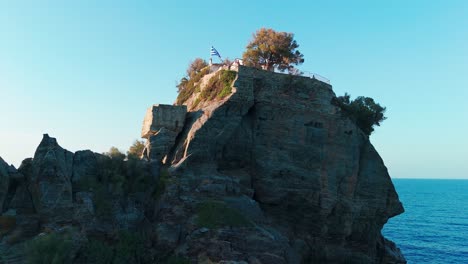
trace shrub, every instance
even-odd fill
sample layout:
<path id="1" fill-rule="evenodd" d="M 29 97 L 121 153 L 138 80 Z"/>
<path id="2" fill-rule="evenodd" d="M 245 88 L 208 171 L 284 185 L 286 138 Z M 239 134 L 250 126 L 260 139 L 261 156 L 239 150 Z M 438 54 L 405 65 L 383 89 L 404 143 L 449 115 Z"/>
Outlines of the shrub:
<path id="1" fill-rule="evenodd" d="M 360 96 L 355 99 L 356 100 L 351 100 L 349 94 L 345 93 L 345 95 L 337 97 L 333 99 L 332 103 L 340 107 L 345 115 L 346 115 L 355 122 L 358 127 L 368 136 L 374 131 L 374 125 L 380 126 L 380 123 L 386 119 L 384 115 L 386 108 L 381 106 L 372 99 L 373 98 Z"/>
<path id="2" fill-rule="evenodd" d="M 144 254 L 144 237 L 140 235 L 135 233 L 131 233 L 127 231 L 123 231 L 119 233 L 119 239 L 117 244 L 115 247 L 115 252 L 113 264 L 117 264 L 122 263 L 122 264 L 133 263 L 142 263 L 142 258 Z"/>
<path id="3" fill-rule="evenodd" d="M 143 263 L 142 257 L 144 256 L 144 244 L 145 238 L 141 235 L 137 233 L 132 233 L 129 231 L 121 231 L 118 236 L 118 240 L 111 244 L 106 242 L 94 239 L 90 239 L 88 243 L 84 248 L 82 252 L 83 257 L 86 261 L 86 263 L 101 264 L 110 264 Z"/>
<path id="4" fill-rule="evenodd" d="M 114 253 L 113 252 L 114 248 L 105 243 L 101 241 L 92 238 L 84 248 L 83 255 L 86 261 L 86 263 L 101 264 L 111 264 L 112 262 Z"/>
<path id="5" fill-rule="evenodd" d="M 225 203 L 216 201 L 205 201 L 198 205 L 197 210 L 198 217 L 197 220 L 197 224 L 204 227 L 211 228 L 218 228 L 224 226 L 241 227 L 245 227 L 252 226 L 252 223 L 247 219 L 239 212 L 235 209 L 228 207 Z"/>
<path id="6" fill-rule="evenodd" d="M 122 160 L 126 158 L 125 154 L 121 152 L 118 148 L 114 147 L 111 147 L 109 151 L 104 153 L 103 154 L 113 159 L 120 160 Z"/>
<path id="7" fill-rule="evenodd" d="M 200 81 L 203 77 L 204 76 L 209 73 L 210 69 L 210 67 L 206 67 L 192 75 L 188 80 L 188 82 L 186 77 L 182 78 L 181 82 L 176 86 L 179 88 L 179 92 L 178 96 L 176 100 L 176 105 L 181 105 L 186 102 L 195 91 L 199 89 L 199 83 Z"/>
<path id="8" fill-rule="evenodd" d="M 164 192 L 166 188 L 166 187 L 170 182 L 170 175 L 167 169 L 162 169 L 157 183 L 153 193 L 153 198 L 158 199 L 159 199 Z"/>
<path id="9" fill-rule="evenodd" d="M 230 94 L 232 89 L 231 87 L 233 82 L 237 75 L 237 72 L 228 70 L 221 70 L 211 77 L 207 84 L 205 88 L 200 95 L 201 101 L 208 101 L 217 98 L 221 99 L 225 97 Z"/>
<path id="10" fill-rule="evenodd" d="M 144 249 L 144 243 L 145 239 L 142 235 L 135 233 L 131 233 L 127 231 L 121 231 L 118 236 L 118 241 L 112 245 L 108 244 L 105 242 L 93 239 L 88 242 L 83 251 L 82 254 L 87 263 L 100 264 L 110 264 L 143 263 Z"/>
<path id="11" fill-rule="evenodd" d="M 72 243 L 70 239 L 64 235 L 53 233 L 40 236 L 30 241 L 26 245 L 26 255 L 27 263 L 36 264 L 54 264 L 71 263 Z"/>
<path id="12" fill-rule="evenodd" d="M 190 264 L 190 260 L 182 256 L 174 255 L 170 257 L 169 257 L 167 261 L 166 260 L 166 264 Z"/>

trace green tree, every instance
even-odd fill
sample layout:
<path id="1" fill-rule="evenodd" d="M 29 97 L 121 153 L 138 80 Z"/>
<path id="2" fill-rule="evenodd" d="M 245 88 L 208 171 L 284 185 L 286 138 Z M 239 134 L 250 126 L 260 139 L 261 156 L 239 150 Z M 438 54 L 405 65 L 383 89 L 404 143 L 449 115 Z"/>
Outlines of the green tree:
<path id="1" fill-rule="evenodd" d="M 334 104 L 340 107 L 347 116 L 349 116 L 366 135 L 370 135 L 374 130 L 374 126 L 380 126 L 381 122 L 388 118 L 384 115 L 386 108 L 377 103 L 373 99 L 369 97 L 359 96 L 355 100 L 351 100 L 351 96 L 345 92 L 345 95 L 337 97 L 333 100 Z"/>
<path id="2" fill-rule="evenodd" d="M 103 153 L 105 155 L 113 159 L 118 160 L 124 160 L 126 156 L 124 153 L 123 153 L 117 148 L 113 146 L 108 150 L 110 151 Z"/>
<path id="3" fill-rule="evenodd" d="M 278 32 L 272 29 L 261 28 L 253 34 L 253 38 L 247 46 L 246 50 L 243 54 L 244 65 L 258 68 L 262 68 L 273 72 L 275 68 L 282 72 L 286 70 L 291 71 L 295 68 L 293 65 L 298 65 L 304 63 L 303 55 L 297 49 L 299 46 L 294 38 L 294 34 L 285 32 Z"/>
<path id="4" fill-rule="evenodd" d="M 142 156 L 144 148 L 145 148 L 144 142 L 140 140 L 135 140 L 133 144 L 132 144 L 127 152 L 127 156 L 130 157 L 130 156 L 134 157 L 139 158 Z"/>
<path id="5" fill-rule="evenodd" d="M 201 77 L 208 72 L 204 70 L 208 65 L 208 63 L 204 60 L 200 58 L 196 58 L 196 59 L 190 62 L 186 70 L 186 76 L 182 77 L 179 82 L 176 86 L 178 90 L 179 94 L 184 91 L 189 90 L 193 87 L 195 82 L 198 82 Z"/>

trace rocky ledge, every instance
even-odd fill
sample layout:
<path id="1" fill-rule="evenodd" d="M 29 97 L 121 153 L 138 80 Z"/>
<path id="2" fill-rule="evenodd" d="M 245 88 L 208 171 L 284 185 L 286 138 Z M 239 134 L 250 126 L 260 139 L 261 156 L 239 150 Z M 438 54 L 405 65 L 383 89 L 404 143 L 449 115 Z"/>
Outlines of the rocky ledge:
<path id="1" fill-rule="evenodd" d="M 55 139 L 45 135 L 32 159 L 26 159 L 18 170 L 0 160 L 0 256 L 0 263 L 22 263 L 30 259 L 31 249 L 42 237 L 58 234 L 69 246 L 66 263 L 201 263 L 407 263 L 398 248 L 382 236 L 381 229 L 388 219 L 404 211 L 384 164 L 368 137 L 331 102 L 335 95 L 330 85 L 314 79 L 269 72 L 240 66 L 230 95 L 201 102 L 196 97 L 210 87 L 203 87 L 181 106 L 155 105 L 148 110 L 143 124 L 142 137 L 148 139 L 141 159 L 128 158 L 124 160 L 87 151 L 70 152 L 60 147 Z"/>

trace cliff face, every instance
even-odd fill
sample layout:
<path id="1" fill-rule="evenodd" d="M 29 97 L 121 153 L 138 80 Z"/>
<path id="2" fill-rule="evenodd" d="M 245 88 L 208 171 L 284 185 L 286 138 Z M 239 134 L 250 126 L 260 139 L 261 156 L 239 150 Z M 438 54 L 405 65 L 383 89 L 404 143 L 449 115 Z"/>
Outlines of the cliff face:
<path id="1" fill-rule="evenodd" d="M 205 107 L 196 109 L 189 103 L 187 107 L 192 109 L 174 147 L 166 158 L 171 167 L 170 171 L 175 178 L 180 179 L 179 191 L 175 197 L 168 194 L 167 198 L 174 202 L 181 197 L 197 203 L 207 199 L 224 202 L 240 211 L 256 224 L 256 228 L 232 230 L 219 229 L 197 238 L 186 239 L 184 246 L 192 254 L 205 254 L 212 260 L 240 259 L 247 260 L 251 258 L 263 263 L 340 262 L 371 263 L 404 262 L 403 258 L 394 245 L 383 238 L 380 231 L 389 218 L 403 212 L 403 208 L 382 160 L 366 136 L 331 103 L 334 93 L 329 85 L 314 79 L 273 73 L 240 66 L 231 97 L 220 101 L 205 103 Z M 228 252 L 221 250 L 206 251 L 205 248 L 215 248 L 220 245 L 226 245 Z M 185 211 L 181 224 L 187 227 Z M 167 215 L 162 211 L 162 219 Z"/>
<path id="2" fill-rule="evenodd" d="M 143 160 L 118 160 L 89 151 L 69 152 L 61 148 L 54 139 L 45 135 L 33 159 L 26 159 L 18 171 L 0 160 L 0 223 L 13 219 L 15 223 L 1 228 L 0 263 L 23 263 L 21 245 L 41 232 L 70 233 L 73 243 L 69 263 L 95 263 L 87 245 L 102 243 L 101 248 L 113 248 L 115 264 L 123 259 L 128 263 L 164 263 L 175 259 L 198 263 L 406 263 L 398 248 L 380 234 L 387 219 L 404 211 L 382 160 L 366 136 L 330 102 L 336 96 L 329 85 L 314 79 L 273 73 L 240 66 L 230 96 L 203 101 L 197 100 L 204 87 L 187 100 L 186 106 L 154 105 L 147 111 L 141 135 L 147 139 Z M 118 236 L 119 229 L 142 234 L 141 253 L 123 257 L 117 251 L 125 236 Z"/>

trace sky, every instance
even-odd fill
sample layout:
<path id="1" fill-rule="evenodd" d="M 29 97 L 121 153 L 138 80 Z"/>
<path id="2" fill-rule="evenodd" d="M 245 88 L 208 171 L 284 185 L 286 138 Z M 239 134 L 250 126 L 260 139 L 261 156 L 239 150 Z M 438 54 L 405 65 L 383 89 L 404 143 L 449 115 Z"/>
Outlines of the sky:
<path id="1" fill-rule="evenodd" d="M 184 74 L 189 61 L 197 57 L 208 59 L 211 45 L 215 47 L 223 57 L 240 58 L 254 32 L 263 27 L 294 33 L 300 52 L 304 54 L 305 62 L 299 69 L 318 73 L 330 79 L 336 94 L 341 95 L 347 92 L 354 96 L 369 96 L 387 108 L 387 118 L 371 137 L 371 141 L 382 156 L 393 178 L 468 178 L 468 1 L 295 1 L 290 4 L 283 1 L 106 1 L 0 1 L 0 157 L 18 167 L 24 158 L 32 157 L 44 133 L 57 138 L 61 146 L 72 151 L 86 149 L 104 153 L 113 145 L 125 151 L 139 135 L 146 108 L 157 103 L 172 104 L 177 96 L 175 84 Z"/>

